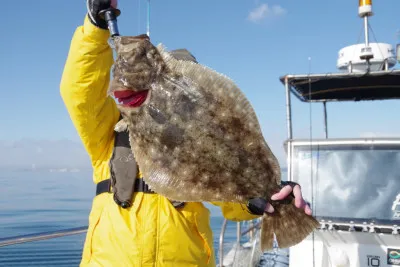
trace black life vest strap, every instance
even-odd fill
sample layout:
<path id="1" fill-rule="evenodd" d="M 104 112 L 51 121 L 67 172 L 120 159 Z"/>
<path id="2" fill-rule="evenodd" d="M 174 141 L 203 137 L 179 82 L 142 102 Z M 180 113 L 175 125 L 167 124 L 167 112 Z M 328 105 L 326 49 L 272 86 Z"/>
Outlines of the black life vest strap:
<path id="1" fill-rule="evenodd" d="M 103 193 L 111 193 L 111 179 L 107 179 L 100 182 L 96 185 L 96 196 Z M 155 192 L 150 190 L 148 185 L 145 183 L 143 179 L 136 179 L 135 182 L 134 188 L 134 192 L 141 192 L 151 194 L 156 194 Z M 181 208 L 185 206 L 185 202 L 175 201 L 170 201 L 172 205 L 176 208 Z"/>
<path id="2" fill-rule="evenodd" d="M 111 180 L 109 179 L 107 179 L 100 182 L 96 185 L 96 196 L 103 193 L 111 193 Z M 148 185 L 145 183 L 143 179 L 135 179 L 134 190 L 134 192 L 141 192 L 153 194 L 156 192 L 150 190 Z"/>

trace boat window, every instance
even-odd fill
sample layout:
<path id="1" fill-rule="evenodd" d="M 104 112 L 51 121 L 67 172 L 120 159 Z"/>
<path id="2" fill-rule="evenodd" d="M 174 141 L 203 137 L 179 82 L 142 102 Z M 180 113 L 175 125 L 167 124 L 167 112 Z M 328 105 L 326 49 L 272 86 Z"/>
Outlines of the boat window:
<path id="1" fill-rule="evenodd" d="M 294 145 L 292 163 L 292 174 L 293 180 L 301 184 L 303 195 L 310 203 L 314 202 L 313 207 L 317 217 L 326 217 L 341 218 L 347 221 L 351 219 L 373 220 L 382 223 L 390 223 L 395 220 L 400 220 L 399 214 L 400 206 L 399 200 L 400 194 L 400 145 L 373 145 L 369 144 L 359 145 L 323 145 L 313 144 L 313 146 L 307 145 L 298 146 Z"/>

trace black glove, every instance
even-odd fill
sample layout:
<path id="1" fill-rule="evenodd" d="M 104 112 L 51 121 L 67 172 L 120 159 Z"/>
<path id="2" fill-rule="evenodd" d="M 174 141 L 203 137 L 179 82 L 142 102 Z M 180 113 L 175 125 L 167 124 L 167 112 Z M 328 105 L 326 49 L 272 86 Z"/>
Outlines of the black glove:
<path id="1" fill-rule="evenodd" d="M 262 198 L 253 198 L 248 201 L 247 206 L 247 207 L 252 214 L 257 215 L 263 215 L 268 202 L 266 199 Z M 282 204 L 286 204 L 290 203 L 291 199 L 294 198 L 293 192 L 291 192 L 287 199 L 278 201 L 272 201 L 270 202 L 271 204 L 275 202 L 281 203 Z M 299 184 L 294 182 L 288 181 L 281 181 L 281 188 L 286 187 L 284 186 L 289 185 L 293 188 L 292 189 Z"/>
<path id="2" fill-rule="evenodd" d="M 257 215 L 263 215 L 268 202 L 267 201 L 266 199 L 262 198 L 252 198 L 254 199 L 250 199 L 247 204 L 247 207 L 252 214 Z"/>
<path id="3" fill-rule="evenodd" d="M 87 0 L 87 7 L 89 18 L 90 21 L 96 26 L 103 29 L 108 29 L 108 27 L 107 22 L 98 15 L 98 13 L 102 10 L 103 10 L 107 9 L 111 7 L 111 0 Z"/>

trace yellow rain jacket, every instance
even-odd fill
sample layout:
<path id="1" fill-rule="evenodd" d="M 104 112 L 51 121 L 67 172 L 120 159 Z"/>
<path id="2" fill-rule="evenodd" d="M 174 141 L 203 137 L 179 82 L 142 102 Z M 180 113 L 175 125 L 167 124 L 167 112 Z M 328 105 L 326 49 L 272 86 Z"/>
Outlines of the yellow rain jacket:
<path id="1" fill-rule="evenodd" d="M 94 197 L 90 214 L 88 231 L 84 245 L 81 266 L 151 266 L 164 267 L 215 266 L 215 257 L 213 245 L 213 237 L 210 225 L 210 211 L 201 203 L 188 203 L 182 208 L 177 209 L 171 205 L 170 201 L 164 197 L 157 194 L 146 194 L 138 191 L 135 195 L 132 207 L 125 209 L 121 208 L 114 202 L 112 193 L 104 193 Z M 83 25 L 78 27 L 74 33 L 60 86 L 61 95 L 75 127 L 91 160 L 93 171 L 93 179 L 95 183 L 110 178 L 109 160 L 112 154 L 114 143 L 114 126 L 119 118 L 119 112 L 113 99 L 107 96 L 107 92 L 110 78 L 110 70 L 113 63 L 113 56 L 112 51 L 108 44 L 109 32 L 93 26 L 86 17 Z M 220 207 L 225 218 L 235 221 L 250 220 L 259 217 L 250 213 L 243 205 L 231 203 L 212 203 Z"/>

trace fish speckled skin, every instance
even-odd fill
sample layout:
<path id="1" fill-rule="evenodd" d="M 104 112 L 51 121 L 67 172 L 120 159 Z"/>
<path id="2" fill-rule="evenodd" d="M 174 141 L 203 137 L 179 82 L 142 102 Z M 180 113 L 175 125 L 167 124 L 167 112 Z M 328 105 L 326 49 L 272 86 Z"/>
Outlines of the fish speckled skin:
<path id="1" fill-rule="evenodd" d="M 123 119 L 116 128 L 129 130 L 131 147 L 144 179 L 156 192 L 176 201 L 218 201 L 247 203 L 250 198 L 261 197 L 269 200 L 272 195 L 280 190 L 280 166 L 264 139 L 256 115 L 250 104 L 237 86 L 228 78 L 208 68 L 194 62 L 175 60 L 161 45 L 155 48 L 145 36 L 137 37 L 119 37 L 114 40 L 117 54 L 117 59 L 114 66 L 114 77 L 111 83 L 109 93 L 113 93 L 118 90 L 149 91 L 146 101 L 140 106 L 135 108 L 119 105 Z M 271 249 L 274 232 L 281 248 L 296 244 L 306 237 L 318 224 L 315 219 L 294 206 L 292 198 L 287 205 L 272 201 L 276 212 L 272 215 L 264 215 L 262 230 L 262 249 Z"/>

